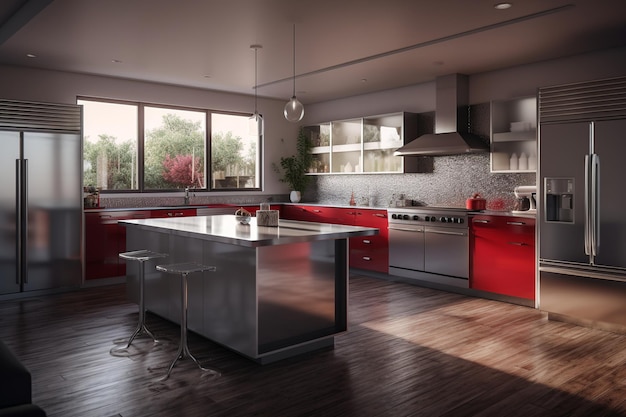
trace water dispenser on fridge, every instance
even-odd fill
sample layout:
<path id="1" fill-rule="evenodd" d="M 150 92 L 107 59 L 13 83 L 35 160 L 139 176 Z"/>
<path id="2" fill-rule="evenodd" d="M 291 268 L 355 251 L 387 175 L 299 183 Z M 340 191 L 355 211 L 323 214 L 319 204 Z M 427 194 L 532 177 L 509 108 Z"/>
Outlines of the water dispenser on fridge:
<path id="1" fill-rule="evenodd" d="M 574 178 L 545 178 L 544 194 L 546 221 L 551 222 L 555 222 L 574 223 Z"/>

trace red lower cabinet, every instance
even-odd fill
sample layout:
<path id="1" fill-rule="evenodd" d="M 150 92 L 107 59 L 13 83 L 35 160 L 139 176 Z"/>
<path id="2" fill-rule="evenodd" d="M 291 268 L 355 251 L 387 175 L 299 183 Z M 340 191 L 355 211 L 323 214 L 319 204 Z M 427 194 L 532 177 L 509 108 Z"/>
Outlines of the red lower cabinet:
<path id="1" fill-rule="evenodd" d="M 531 300 L 535 300 L 535 220 L 531 218 L 502 216 L 477 215 L 472 217 L 470 247 L 471 253 L 470 288 L 510 296 Z"/>
<path id="2" fill-rule="evenodd" d="M 350 239 L 350 266 L 356 268 L 379 272 L 387 274 L 389 257 L 388 252 L 388 223 L 386 210 L 364 209 L 354 210 L 355 214 L 355 226 L 379 228 L 379 235 L 356 237 Z"/>
<path id="3" fill-rule="evenodd" d="M 384 273 L 388 273 L 388 247 L 387 210 L 318 206 L 296 205 L 286 205 L 281 208 L 281 218 L 289 220 L 307 221 L 379 228 L 379 235 L 350 238 L 350 250 L 349 259 L 351 267 Z"/>
<path id="4" fill-rule="evenodd" d="M 154 209 L 150 211 L 150 218 L 168 218 L 177 217 L 196 216 L 197 212 L 197 208 L 183 208 L 179 209 Z"/>
<path id="5" fill-rule="evenodd" d="M 126 228 L 118 224 L 118 220 L 150 218 L 150 211 L 138 210 L 131 210 L 127 211 L 102 211 L 85 213 L 85 280 L 125 276 L 126 272 L 126 263 L 119 259 L 119 253 L 126 251 Z"/>

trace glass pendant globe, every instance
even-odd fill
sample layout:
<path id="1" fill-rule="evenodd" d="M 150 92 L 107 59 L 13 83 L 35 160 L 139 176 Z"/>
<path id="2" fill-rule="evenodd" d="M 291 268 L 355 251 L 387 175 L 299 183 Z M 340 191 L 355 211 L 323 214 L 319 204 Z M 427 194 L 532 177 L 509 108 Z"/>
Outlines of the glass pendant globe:
<path id="1" fill-rule="evenodd" d="M 290 100 L 285 106 L 284 111 L 284 115 L 287 120 L 291 122 L 297 122 L 303 119 L 304 113 L 304 108 L 301 102 L 294 95 Z"/>

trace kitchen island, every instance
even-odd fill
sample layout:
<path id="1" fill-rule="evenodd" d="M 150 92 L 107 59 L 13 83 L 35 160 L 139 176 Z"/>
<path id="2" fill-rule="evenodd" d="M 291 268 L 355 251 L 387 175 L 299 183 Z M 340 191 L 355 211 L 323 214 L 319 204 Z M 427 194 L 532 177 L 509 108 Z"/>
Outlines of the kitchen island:
<path id="1" fill-rule="evenodd" d="M 348 241 L 349 237 L 375 235 L 379 229 L 343 225 L 280 220 L 278 227 L 258 226 L 254 217 L 248 225 L 240 224 L 233 215 L 129 220 L 119 221 L 127 230 L 127 250 L 145 249 L 170 254 L 159 263 L 198 262 L 217 267 L 217 271 L 189 275 L 188 329 L 260 363 L 268 363 L 313 350 L 334 345 L 334 336 L 347 330 L 348 260 Z M 145 301 L 147 310 L 179 324 L 180 310 L 180 281 L 176 276 L 159 273 L 151 264 L 146 267 Z M 127 286 L 130 299 L 138 300 L 138 270 L 134 262 L 127 265 Z"/>

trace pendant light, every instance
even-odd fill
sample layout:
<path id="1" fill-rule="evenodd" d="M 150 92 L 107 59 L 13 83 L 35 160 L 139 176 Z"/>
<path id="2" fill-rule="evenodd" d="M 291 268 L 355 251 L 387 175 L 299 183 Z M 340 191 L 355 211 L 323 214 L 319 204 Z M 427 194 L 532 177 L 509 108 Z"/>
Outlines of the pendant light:
<path id="1" fill-rule="evenodd" d="M 250 45 L 250 49 L 254 49 L 254 113 L 248 120 L 248 125 L 250 136 L 263 136 L 263 116 L 260 115 L 257 109 L 257 91 L 258 87 L 257 70 L 257 64 L 258 62 L 257 57 L 257 53 L 263 46 L 255 44 L 256 45 Z"/>
<path id="2" fill-rule="evenodd" d="M 296 56 L 295 41 L 295 23 L 293 26 L 293 96 L 285 106 L 284 111 L 284 115 L 287 120 L 291 122 L 298 122 L 303 119 L 304 113 L 304 108 L 301 102 L 296 98 L 295 89 L 296 68 L 295 67 Z"/>

